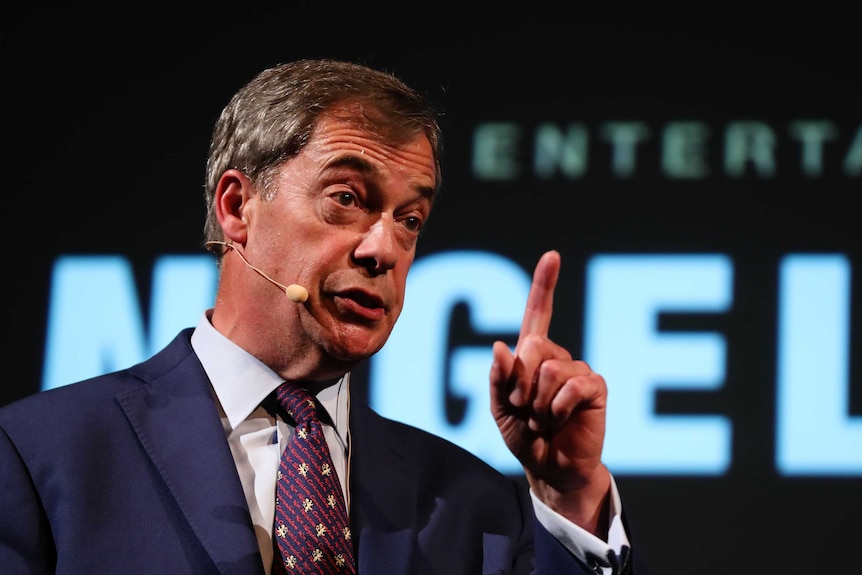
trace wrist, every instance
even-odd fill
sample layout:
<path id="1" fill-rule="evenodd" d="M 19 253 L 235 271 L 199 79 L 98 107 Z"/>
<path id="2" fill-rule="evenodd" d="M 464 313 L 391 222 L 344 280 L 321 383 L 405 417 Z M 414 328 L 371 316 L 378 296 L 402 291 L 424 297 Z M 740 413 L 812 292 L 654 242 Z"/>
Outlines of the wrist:
<path id="1" fill-rule="evenodd" d="M 609 524 L 610 486 L 610 474 L 603 465 L 587 480 L 581 481 L 573 485 L 557 486 L 543 480 L 532 477 L 527 473 L 527 478 L 532 491 L 542 502 L 555 512 L 600 538 L 606 541 Z"/>

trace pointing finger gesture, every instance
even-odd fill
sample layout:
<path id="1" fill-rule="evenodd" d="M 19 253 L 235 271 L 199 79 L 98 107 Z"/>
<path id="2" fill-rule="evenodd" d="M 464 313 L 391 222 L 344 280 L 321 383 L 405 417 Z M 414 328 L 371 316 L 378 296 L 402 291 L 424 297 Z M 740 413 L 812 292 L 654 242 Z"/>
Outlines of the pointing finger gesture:
<path id="1" fill-rule="evenodd" d="M 548 338 L 553 309 L 553 299 L 561 265 L 559 252 L 552 250 L 543 254 L 536 266 L 514 354 L 503 341 L 496 341 L 493 348 L 494 359 L 490 374 L 491 410 L 505 443 L 522 465 L 533 492 L 547 504 L 589 530 L 595 530 L 600 510 L 610 486 L 609 474 L 601 462 L 604 433 L 607 389 L 603 378 L 592 371 L 585 362 L 573 359 L 570 352 Z"/>

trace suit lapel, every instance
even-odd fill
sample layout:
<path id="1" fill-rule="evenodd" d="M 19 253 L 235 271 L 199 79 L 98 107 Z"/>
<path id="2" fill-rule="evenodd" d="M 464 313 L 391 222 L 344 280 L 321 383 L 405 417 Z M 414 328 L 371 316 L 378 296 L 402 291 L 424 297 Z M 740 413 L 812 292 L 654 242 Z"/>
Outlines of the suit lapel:
<path id="1" fill-rule="evenodd" d="M 361 399 L 354 397 L 351 403 L 350 423 L 352 456 L 350 479 L 352 498 L 353 527 L 358 533 L 358 559 L 360 575 L 371 575 L 368 566 L 373 566 L 373 575 L 402 575 L 410 572 L 410 567 L 415 549 L 417 496 L 419 483 L 416 471 L 415 458 L 392 428 L 392 424 L 373 412 Z"/>
<path id="2" fill-rule="evenodd" d="M 143 378 L 150 379 L 150 384 L 141 386 L 117 398 L 139 439 L 190 525 L 222 573 L 263 573 L 259 550 L 243 492 L 218 414 L 209 383 L 186 338 L 177 337 L 169 348 L 141 366 Z M 182 345 L 182 338 L 188 351 L 179 362 L 175 361 Z M 159 369 L 158 375 L 151 373 L 150 369 Z"/>

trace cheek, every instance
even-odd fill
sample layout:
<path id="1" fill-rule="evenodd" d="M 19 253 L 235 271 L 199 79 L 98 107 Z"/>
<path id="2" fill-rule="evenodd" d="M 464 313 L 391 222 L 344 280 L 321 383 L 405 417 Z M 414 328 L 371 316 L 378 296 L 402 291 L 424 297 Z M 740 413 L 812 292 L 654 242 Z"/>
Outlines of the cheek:
<path id="1" fill-rule="evenodd" d="M 398 271 L 394 281 L 396 289 L 396 301 L 398 308 L 399 315 L 402 307 L 403 307 L 405 300 L 405 295 L 407 276 L 407 265 L 402 269 L 405 271 Z"/>
<path id="2" fill-rule="evenodd" d="M 410 272 L 410 268 L 413 267 L 413 259 L 416 253 L 413 249 L 408 252 L 405 252 L 405 254 L 398 263 L 393 270 L 395 277 L 395 284 L 398 288 L 399 295 L 400 293 L 402 304 L 404 300 L 404 291 L 407 287 L 407 276 Z"/>

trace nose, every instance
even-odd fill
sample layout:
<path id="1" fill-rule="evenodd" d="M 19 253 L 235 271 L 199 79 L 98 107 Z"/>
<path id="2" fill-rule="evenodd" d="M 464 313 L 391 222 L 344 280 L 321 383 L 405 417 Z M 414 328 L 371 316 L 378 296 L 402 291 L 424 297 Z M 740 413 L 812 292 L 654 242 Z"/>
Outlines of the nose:
<path id="1" fill-rule="evenodd" d="M 391 216 L 384 215 L 371 225 L 364 233 L 360 242 L 354 251 L 354 258 L 362 265 L 376 274 L 384 273 L 395 266 L 397 259 L 398 242 L 396 236 L 396 223 Z"/>

